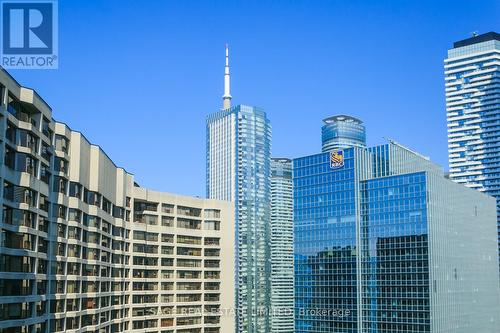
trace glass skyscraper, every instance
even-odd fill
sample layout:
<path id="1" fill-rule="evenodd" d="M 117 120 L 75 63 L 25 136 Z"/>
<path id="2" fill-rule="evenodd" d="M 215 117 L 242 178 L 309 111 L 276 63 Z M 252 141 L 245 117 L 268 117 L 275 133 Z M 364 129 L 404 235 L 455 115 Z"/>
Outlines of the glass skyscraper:
<path id="1" fill-rule="evenodd" d="M 340 149 L 352 147 L 366 147 L 366 138 L 365 127 L 360 119 L 358 119 L 351 116 L 343 115 L 338 115 L 327 118 L 323 120 L 324 124 L 322 127 L 322 151 L 324 152 L 336 149 Z"/>
<path id="2" fill-rule="evenodd" d="M 445 61 L 446 103 L 448 130 L 448 141 L 450 176 L 452 180 L 491 195 L 497 198 L 497 213 L 500 218 L 500 141 L 500 66 L 499 62 L 500 52 L 500 34 L 491 32 L 454 43 L 453 48 L 448 51 L 448 56 Z M 498 232 L 500 244 L 500 219 L 499 217 Z"/>
<path id="3" fill-rule="evenodd" d="M 271 333 L 294 333 L 294 320 L 293 311 L 294 305 L 293 262 L 293 205 L 292 172 L 292 160 L 285 158 L 272 158 L 271 161 L 271 296 L 272 314 L 270 318 L 271 322 Z"/>
<path id="4" fill-rule="evenodd" d="M 270 167 L 271 127 L 264 111 L 256 107 L 237 105 L 210 115 L 207 120 L 207 198 L 233 201 L 235 205 L 236 228 L 235 232 L 236 246 L 236 305 L 238 310 L 237 327 L 239 332 L 260 333 L 269 331 L 269 322 L 267 312 L 270 306 Z"/>
<path id="5" fill-rule="evenodd" d="M 295 287 L 295 333 L 337 332 L 341 333 L 452 332 L 498 332 L 500 328 L 500 303 L 499 276 L 497 267 L 495 202 L 493 198 L 449 181 L 439 167 L 417 153 L 391 141 L 387 144 L 371 148 L 355 146 L 294 159 L 293 163 Z"/>

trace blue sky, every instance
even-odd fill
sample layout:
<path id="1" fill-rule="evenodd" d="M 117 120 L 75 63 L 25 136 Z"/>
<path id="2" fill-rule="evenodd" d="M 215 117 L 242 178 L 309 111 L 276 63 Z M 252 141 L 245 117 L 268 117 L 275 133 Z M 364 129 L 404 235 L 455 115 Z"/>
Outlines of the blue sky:
<path id="1" fill-rule="evenodd" d="M 272 150 L 274 156 L 297 157 L 320 152 L 322 119 L 335 114 L 351 114 L 365 121 L 369 146 L 382 143 L 384 137 L 391 138 L 429 157 L 447 168 L 446 119 L 444 100 L 443 58 L 454 41 L 466 38 L 474 31 L 481 33 L 500 30 L 500 1 L 253 1 L 129 1 L 123 0 L 81 1 L 59 0 L 59 70 L 18 70 L 10 72 L 21 84 L 34 88 L 52 107 L 55 119 L 67 123 L 72 129 L 81 131 L 92 142 L 100 145 L 115 162 L 135 175 L 140 185 L 163 191 L 205 196 L 205 121 L 207 114 L 220 110 L 223 88 L 224 44 L 230 43 L 233 103 L 255 105 L 265 109 L 273 127 Z"/>

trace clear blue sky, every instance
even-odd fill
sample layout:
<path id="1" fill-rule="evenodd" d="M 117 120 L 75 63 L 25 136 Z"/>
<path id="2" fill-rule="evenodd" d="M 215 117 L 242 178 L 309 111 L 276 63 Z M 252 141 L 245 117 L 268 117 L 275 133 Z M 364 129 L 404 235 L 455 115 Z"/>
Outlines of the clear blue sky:
<path id="1" fill-rule="evenodd" d="M 454 41 L 469 37 L 471 32 L 500 31 L 500 1 L 268 1 L 243 2 L 237 1 L 81 1 L 59 0 L 59 31 L 60 69 L 50 71 L 12 71 L 13 76 L 22 84 L 36 89 L 53 109 L 55 118 L 84 133 L 91 142 L 99 144 L 116 163 L 134 174 L 138 183 L 158 190 L 205 196 L 205 117 L 220 108 L 223 86 L 224 44 L 230 43 L 233 103 L 263 106 L 271 120 L 273 129 L 272 148 L 274 156 L 298 157 L 319 152 L 321 119 L 338 113 L 355 115 L 365 121 L 369 145 L 383 143 L 383 137 L 392 138 L 430 157 L 447 168 L 446 119 L 444 103 L 443 59 Z"/>

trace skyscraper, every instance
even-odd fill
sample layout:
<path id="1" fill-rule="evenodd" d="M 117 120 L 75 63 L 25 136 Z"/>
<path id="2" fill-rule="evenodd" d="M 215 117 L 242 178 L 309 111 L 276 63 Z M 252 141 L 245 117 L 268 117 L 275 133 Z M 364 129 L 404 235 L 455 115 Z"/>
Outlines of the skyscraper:
<path id="1" fill-rule="evenodd" d="M 499 217 L 498 229 L 499 253 L 500 253 L 500 107 L 500 33 L 490 32 L 453 43 L 453 48 L 449 50 L 445 65 L 446 106 L 448 127 L 448 142 L 450 178 L 456 182 L 489 194 L 497 198 L 497 213 Z"/>
<path id="2" fill-rule="evenodd" d="M 495 199 L 445 179 L 442 169 L 417 153 L 392 141 L 387 144 L 370 148 L 354 146 L 293 159 L 294 216 L 295 294 L 295 333 L 341 332 L 346 333 L 381 332 L 500 332 L 500 293 L 497 260 Z"/>
<path id="3" fill-rule="evenodd" d="M 271 161 L 271 301 L 272 309 L 270 318 L 271 322 L 271 333 L 294 333 L 294 322 L 293 309 L 294 305 L 293 262 L 293 200 L 292 177 L 292 160 L 285 158 L 272 158 Z"/>
<path id="4" fill-rule="evenodd" d="M 269 331 L 269 322 L 267 312 L 270 306 L 270 256 L 270 168 L 271 126 L 264 111 L 258 108 L 244 105 L 231 106 L 231 98 L 229 84 L 228 50 L 226 45 L 225 86 L 223 100 L 223 109 L 207 117 L 207 198 L 234 201 L 236 222 L 235 234 L 236 244 L 236 285 L 237 327 L 239 332 L 263 333 Z"/>
<path id="5" fill-rule="evenodd" d="M 352 147 L 366 147 L 366 138 L 365 127 L 362 121 L 351 116 L 343 115 L 338 115 L 336 116 L 329 117 L 323 120 L 324 124 L 322 127 L 322 152 Z"/>

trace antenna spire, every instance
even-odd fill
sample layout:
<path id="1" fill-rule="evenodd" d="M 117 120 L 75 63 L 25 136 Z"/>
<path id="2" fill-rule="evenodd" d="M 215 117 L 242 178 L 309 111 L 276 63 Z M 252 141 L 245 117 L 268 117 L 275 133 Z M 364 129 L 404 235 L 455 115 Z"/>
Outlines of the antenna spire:
<path id="1" fill-rule="evenodd" d="M 230 94 L 230 82 L 229 61 L 229 50 L 228 45 L 226 42 L 225 49 L 225 64 L 224 85 L 223 105 L 223 109 L 229 109 L 231 106 L 231 98 L 232 98 Z"/>

